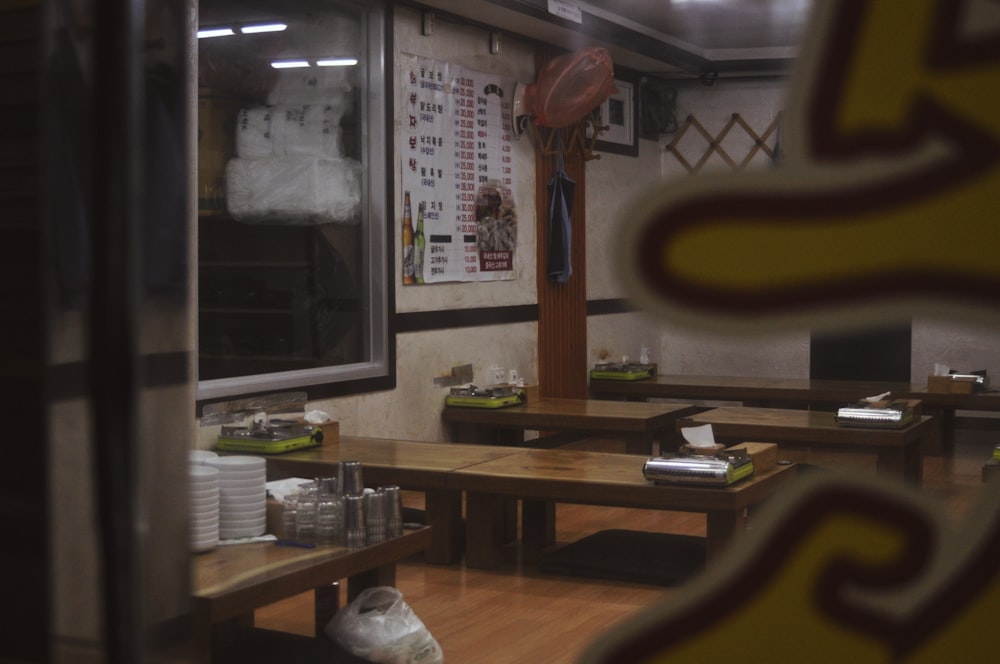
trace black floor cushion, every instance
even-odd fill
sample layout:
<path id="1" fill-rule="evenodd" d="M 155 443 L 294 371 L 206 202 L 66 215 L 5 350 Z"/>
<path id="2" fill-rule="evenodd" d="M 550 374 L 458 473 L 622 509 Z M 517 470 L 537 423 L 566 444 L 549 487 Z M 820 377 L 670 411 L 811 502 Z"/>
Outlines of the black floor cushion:
<path id="1" fill-rule="evenodd" d="M 705 562 L 705 538 L 695 536 L 612 529 L 599 532 L 545 554 L 540 564 L 541 572 L 669 586 L 683 583 L 701 570 Z"/>

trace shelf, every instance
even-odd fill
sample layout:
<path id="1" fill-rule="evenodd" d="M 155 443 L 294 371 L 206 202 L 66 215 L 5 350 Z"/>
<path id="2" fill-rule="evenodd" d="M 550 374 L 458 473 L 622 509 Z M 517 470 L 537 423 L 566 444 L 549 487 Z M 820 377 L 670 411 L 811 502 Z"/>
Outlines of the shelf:
<path id="1" fill-rule="evenodd" d="M 223 269 L 269 268 L 309 269 L 312 265 L 305 261 L 248 261 L 244 262 L 226 261 L 203 261 L 198 264 L 200 269 L 208 268 Z"/>
<path id="2" fill-rule="evenodd" d="M 248 307 L 244 308 L 238 307 L 213 307 L 199 307 L 199 313 L 204 314 L 229 315 L 276 315 L 287 316 L 296 312 L 291 308 L 258 308 Z"/>

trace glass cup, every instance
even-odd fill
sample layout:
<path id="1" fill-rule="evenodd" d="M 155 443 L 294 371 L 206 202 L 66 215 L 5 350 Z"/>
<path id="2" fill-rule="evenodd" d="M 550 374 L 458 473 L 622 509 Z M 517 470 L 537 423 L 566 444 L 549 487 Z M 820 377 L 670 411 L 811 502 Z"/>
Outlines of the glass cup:
<path id="1" fill-rule="evenodd" d="M 342 498 L 334 494 L 322 494 L 318 497 L 316 512 L 316 526 L 315 537 L 317 543 L 334 545 L 343 543 L 344 536 L 344 502 Z"/>
<path id="2" fill-rule="evenodd" d="M 362 465 L 360 461 L 341 461 L 342 475 L 342 493 L 346 496 L 358 496 L 362 495 L 364 487 L 362 472 Z"/>
<path id="3" fill-rule="evenodd" d="M 399 486 L 392 485 L 379 488 L 384 495 L 383 506 L 385 515 L 386 533 L 386 538 L 392 538 L 402 536 L 402 500 L 400 488 Z"/>
<path id="4" fill-rule="evenodd" d="M 366 532 L 363 496 L 357 495 L 349 495 L 344 497 L 344 537 L 346 546 L 350 548 L 357 548 L 364 547 L 366 543 Z"/>
<path id="5" fill-rule="evenodd" d="M 363 498 L 364 502 L 365 528 L 367 540 L 367 544 L 376 544 L 385 541 L 386 537 L 386 523 L 384 505 L 384 500 L 385 496 L 384 492 L 373 491 L 369 489 L 365 491 Z"/>
<path id="6" fill-rule="evenodd" d="M 316 537 L 318 488 L 315 482 L 309 482 L 300 486 L 296 508 L 296 526 L 295 535 L 297 539 L 306 542 L 314 542 Z"/>

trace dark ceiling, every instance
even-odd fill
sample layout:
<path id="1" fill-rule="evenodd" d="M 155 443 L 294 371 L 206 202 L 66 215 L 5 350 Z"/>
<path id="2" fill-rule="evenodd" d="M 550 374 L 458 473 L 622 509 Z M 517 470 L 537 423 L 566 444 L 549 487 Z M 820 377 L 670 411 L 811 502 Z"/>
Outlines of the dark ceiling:
<path id="1" fill-rule="evenodd" d="M 562 18 L 549 11 L 548 0 L 422 0 L 421 4 L 436 8 L 506 31 L 569 49 L 579 48 L 583 39 L 589 45 L 600 45 L 609 48 L 616 63 L 646 73 L 673 76 L 695 76 L 712 71 L 725 75 L 786 74 L 796 54 L 814 0 L 591 0 L 587 1 L 563 0 L 562 4 L 580 20 Z"/>

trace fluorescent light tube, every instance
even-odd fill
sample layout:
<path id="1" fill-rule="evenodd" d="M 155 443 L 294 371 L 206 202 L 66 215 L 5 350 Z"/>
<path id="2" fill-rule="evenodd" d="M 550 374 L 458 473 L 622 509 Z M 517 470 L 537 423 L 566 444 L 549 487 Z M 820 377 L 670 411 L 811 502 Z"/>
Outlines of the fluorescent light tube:
<path id="1" fill-rule="evenodd" d="M 197 36 L 199 39 L 233 35 L 235 34 L 232 28 L 226 27 L 221 28 L 211 28 L 198 30 Z"/>
<path id="2" fill-rule="evenodd" d="M 317 66 L 323 67 L 340 66 L 352 66 L 357 64 L 357 59 L 351 58 L 329 58 L 325 59 L 321 59 L 316 61 Z"/>
<path id="3" fill-rule="evenodd" d="M 287 27 L 287 25 L 283 23 L 270 23 L 268 24 L 259 24 L 242 26 L 240 29 L 241 33 L 246 34 L 252 34 L 284 31 Z"/>
<path id="4" fill-rule="evenodd" d="M 306 60 L 285 60 L 283 61 L 272 61 L 270 64 L 272 68 L 279 69 L 302 68 L 310 67 L 310 63 Z"/>

